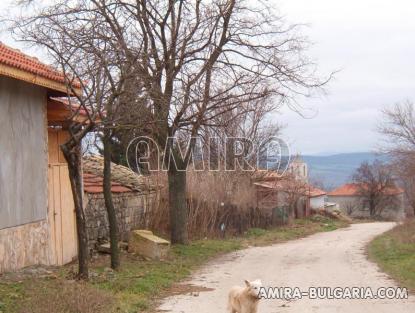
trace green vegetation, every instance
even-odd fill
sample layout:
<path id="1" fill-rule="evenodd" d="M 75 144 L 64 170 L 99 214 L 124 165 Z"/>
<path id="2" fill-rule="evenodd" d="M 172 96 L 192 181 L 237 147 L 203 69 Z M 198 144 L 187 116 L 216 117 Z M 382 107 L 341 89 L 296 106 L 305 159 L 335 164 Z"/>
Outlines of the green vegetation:
<path id="1" fill-rule="evenodd" d="M 377 262 L 381 269 L 398 281 L 401 285 L 415 291 L 415 220 L 411 220 L 394 228 L 390 231 L 376 238 L 369 244 L 368 249 L 369 256 L 373 261 Z"/>
<path id="2" fill-rule="evenodd" d="M 79 283 L 67 278 L 72 275 L 72 266 L 62 268 L 50 275 L 43 277 L 11 277 L 0 280 L 0 313 L 19 313 L 23 312 L 40 313 L 113 313 L 117 312 L 126 313 L 141 312 L 151 310 L 157 298 L 168 292 L 174 283 L 186 278 L 192 271 L 214 257 L 250 246 L 257 245 L 267 245 L 303 237 L 321 231 L 329 231 L 348 225 L 343 222 L 318 216 L 308 219 L 295 220 L 291 225 L 268 230 L 255 228 L 248 231 L 244 236 L 224 239 L 213 239 L 196 241 L 187 246 L 177 245 L 172 248 L 171 257 L 165 261 L 145 261 L 127 254 L 123 255 L 122 266 L 120 272 L 115 272 L 105 267 L 109 262 L 107 257 L 102 257 L 91 264 L 93 275 L 88 283 Z"/>

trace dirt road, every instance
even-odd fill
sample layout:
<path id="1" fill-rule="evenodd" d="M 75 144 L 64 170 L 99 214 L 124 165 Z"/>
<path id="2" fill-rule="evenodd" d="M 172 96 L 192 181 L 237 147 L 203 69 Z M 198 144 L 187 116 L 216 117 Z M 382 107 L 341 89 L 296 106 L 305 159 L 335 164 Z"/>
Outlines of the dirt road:
<path id="1" fill-rule="evenodd" d="M 302 291 L 310 287 L 370 287 L 375 290 L 380 287 L 396 287 L 395 283 L 384 274 L 379 271 L 377 266 L 367 260 L 365 253 L 365 247 L 368 242 L 377 235 L 393 227 L 394 223 L 369 223 L 365 224 L 354 224 L 350 228 L 324 233 L 316 234 L 307 238 L 267 247 L 256 247 L 228 255 L 209 264 L 194 275 L 188 283 L 214 289 L 199 294 L 174 296 L 165 300 L 158 310 L 163 312 L 186 313 L 226 313 L 227 292 L 234 285 L 242 285 L 245 278 L 251 280 L 260 278 L 265 286 L 286 287 L 300 287 Z M 277 300 L 261 300 L 259 313 L 294 312 L 299 313 L 313 312 L 388 313 L 396 312 L 400 313 L 415 312 L 415 297 L 411 294 L 408 300 L 313 300 L 306 298 L 293 301 Z"/>

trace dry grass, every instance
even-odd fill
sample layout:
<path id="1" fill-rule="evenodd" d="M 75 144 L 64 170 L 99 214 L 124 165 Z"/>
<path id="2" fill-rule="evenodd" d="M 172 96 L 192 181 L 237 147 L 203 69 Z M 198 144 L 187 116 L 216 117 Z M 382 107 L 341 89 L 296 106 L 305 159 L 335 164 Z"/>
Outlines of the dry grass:
<path id="1" fill-rule="evenodd" d="M 220 234 L 220 228 L 222 224 L 226 225 L 226 233 L 233 235 L 241 234 L 248 229 L 254 227 L 259 227 L 264 228 L 269 226 L 271 218 L 256 208 L 256 189 L 252 186 L 251 177 L 252 173 L 246 172 L 207 172 L 188 171 L 187 182 L 187 203 L 189 212 L 188 219 L 188 228 L 190 239 L 211 238 L 217 238 Z M 167 198 L 168 200 L 167 188 L 163 188 L 159 201 L 155 201 L 147 217 L 151 229 L 162 234 L 168 234 L 169 216 Z M 156 178 L 162 185 L 167 186 L 166 179 L 162 173 Z"/>
<path id="2" fill-rule="evenodd" d="M 139 257 L 123 253 L 121 270 L 115 273 L 105 267 L 109 264 L 109 256 L 102 256 L 91 264 L 91 270 L 93 274 L 90 281 L 86 283 L 75 282 L 70 278 L 75 266 L 71 265 L 57 270 L 49 277 L 17 277 L 17 279 L 0 279 L 0 312 L 7 313 L 129 313 L 146 312 L 154 308 L 155 300 L 164 295 L 178 291 L 170 288 L 177 282 L 187 277 L 193 270 L 206 262 L 213 257 L 250 246 L 265 245 L 281 242 L 306 236 L 319 231 L 329 231 L 346 225 L 342 222 L 317 215 L 311 219 L 295 220 L 292 225 L 267 230 L 258 228 L 249 229 L 243 236 L 224 239 L 208 239 L 195 241 L 186 246 L 181 245 L 173 246 L 170 258 L 164 262 L 143 260 Z"/>
<path id="3" fill-rule="evenodd" d="M 7 311 L 2 311 L 0 306 L 0 312 L 33 313 L 99 313 L 114 312 L 115 304 L 114 298 L 107 292 L 93 288 L 87 283 L 82 283 L 62 278 L 44 279 L 37 279 L 33 277 L 16 282 L 0 283 L 0 294 L 6 298 L 7 302 L 3 303 L 5 308 L 8 301 Z"/>
<path id="4" fill-rule="evenodd" d="M 370 258 L 379 264 L 380 267 L 398 281 L 402 286 L 406 286 L 415 292 L 415 219 L 407 221 L 388 232 L 378 237 L 370 243 L 368 250 Z"/>
<path id="5" fill-rule="evenodd" d="M 413 220 L 409 220 L 393 229 L 390 232 L 391 237 L 395 239 L 397 241 L 402 244 L 406 244 L 413 245 L 415 249 L 415 219 L 411 219 Z"/>

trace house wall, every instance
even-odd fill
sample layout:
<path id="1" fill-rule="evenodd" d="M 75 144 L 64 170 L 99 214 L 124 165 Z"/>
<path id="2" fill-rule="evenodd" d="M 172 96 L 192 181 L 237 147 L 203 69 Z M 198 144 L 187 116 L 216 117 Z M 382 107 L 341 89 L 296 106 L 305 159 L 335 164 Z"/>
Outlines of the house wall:
<path id="1" fill-rule="evenodd" d="M 333 202 L 338 204 L 340 210 L 342 210 L 345 214 L 349 214 L 351 210 L 351 217 L 366 218 L 370 217 L 370 213 L 368 208 L 365 204 L 363 198 L 359 196 L 328 196 L 328 202 Z M 394 204 L 386 207 L 381 211 L 381 217 L 388 220 L 401 220 L 405 218 L 405 211 L 404 198 L 403 194 L 399 194 L 401 195 L 394 196 L 395 198 Z"/>
<path id="2" fill-rule="evenodd" d="M 22 225 L 43 220 L 47 217 L 47 155 L 46 120 L 46 90 L 29 84 L 5 77 L 0 77 L 0 167 L 0 229 Z"/>
<path id="3" fill-rule="evenodd" d="M 313 210 L 314 209 L 324 208 L 325 202 L 325 196 L 323 195 L 324 196 L 312 197 L 310 199 L 310 206 Z"/>
<path id="4" fill-rule="evenodd" d="M 0 200 L 0 272 L 14 270 L 27 266 L 37 264 L 49 264 L 50 244 L 47 217 L 47 170 L 46 89 L 9 78 L 0 76 Z"/>
<path id="5" fill-rule="evenodd" d="M 31 223 L 20 226 L 8 228 L 0 230 L 0 273 L 8 271 L 13 271 L 28 266 L 38 264 L 50 264 L 49 235 L 49 226 L 47 221 L 41 221 L 39 222 Z"/>
<path id="6" fill-rule="evenodd" d="M 298 218 L 308 217 L 311 213 L 307 198 L 302 196 L 298 197 L 297 205 L 294 212 L 289 206 L 288 195 L 286 192 L 280 191 L 272 191 L 267 188 L 257 187 L 257 205 L 260 210 L 267 216 L 272 220 L 272 224 L 283 224 L 287 222 L 291 218 L 295 218 L 296 214 Z"/>
<path id="7" fill-rule="evenodd" d="M 288 171 L 293 174 L 295 178 L 301 181 L 308 181 L 308 167 L 306 163 L 298 160 L 295 160 L 289 164 Z"/>
<path id="8" fill-rule="evenodd" d="M 146 228 L 146 214 L 151 207 L 153 201 L 155 201 L 156 193 L 152 194 L 144 195 L 137 192 L 128 192 L 126 193 L 113 193 L 113 200 L 116 211 L 119 224 L 120 239 L 123 241 L 128 241 L 130 231 L 134 229 Z M 109 228 L 103 193 L 92 194 L 86 193 L 85 198 L 86 203 L 85 212 L 87 223 L 87 230 L 89 238 L 89 247 L 91 251 L 95 249 L 97 243 L 109 240 Z"/>

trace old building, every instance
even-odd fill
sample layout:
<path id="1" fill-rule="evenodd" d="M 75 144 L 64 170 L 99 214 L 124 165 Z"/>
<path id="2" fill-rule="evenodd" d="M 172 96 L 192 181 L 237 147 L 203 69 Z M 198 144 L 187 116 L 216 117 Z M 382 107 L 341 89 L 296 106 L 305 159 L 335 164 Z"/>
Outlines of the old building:
<path id="1" fill-rule="evenodd" d="M 259 209 L 266 212 L 273 220 L 277 217 L 281 220 L 285 221 L 289 218 L 300 218 L 309 216 L 311 213 L 311 209 L 320 209 L 325 207 L 325 201 L 327 195 L 325 191 L 316 188 L 308 183 L 308 166 L 300 156 L 296 156 L 287 166 L 286 171 L 281 171 L 259 170 L 254 176 L 254 184 L 257 191 L 257 205 Z"/>
<path id="2" fill-rule="evenodd" d="M 0 272 L 17 269 L 34 264 L 44 264 L 59 265 L 70 261 L 77 255 L 74 212 L 66 162 L 59 150 L 59 145 L 67 137 L 62 118 L 65 114 L 65 105 L 50 98 L 68 96 L 63 74 L 31 57 L 0 43 L 0 198 Z M 81 86 L 74 84 L 75 89 Z"/>
<path id="3" fill-rule="evenodd" d="M 155 186 L 149 177 L 139 175 L 128 168 L 120 165 L 112 164 L 111 169 L 112 173 L 112 197 L 117 216 L 120 239 L 128 242 L 130 231 L 136 229 L 148 227 L 148 214 L 151 207 L 157 199 L 158 194 Z M 90 156 L 83 159 L 85 203 L 85 212 L 87 223 L 87 230 L 90 250 L 94 250 L 98 244 L 109 240 L 109 229 L 103 191 L 103 158 L 99 156 Z"/>
<path id="4" fill-rule="evenodd" d="M 59 146 L 68 139 L 67 127 L 73 111 L 67 100 L 69 95 L 63 74 L 31 57 L 0 43 L 0 214 L 0 272 L 16 270 L 30 265 L 62 265 L 73 261 L 77 256 L 76 220 L 67 164 Z M 119 216 L 122 239 L 126 239 L 126 235 L 130 229 L 137 227 L 142 223 L 153 195 L 151 184 L 144 183 L 144 179 L 126 168 L 114 165 L 114 175 L 113 188 L 115 205 Z M 102 191 L 102 160 L 92 158 L 84 164 L 86 170 L 84 176 L 85 202 L 91 246 L 108 236 L 108 229 Z M 80 85 L 74 82 L 75 92 L 80 93 Z"/>
<path id="5" fill-rule="evenodd" d="M 310 204 L 310 208 L 313 209 L 324 209 L 326 204 L 327 193 L 325 191 L 315 187 L 311 186 L 310 185 L 308 193 Z"/>
<path id="6" fill-rule="evenodd" d="M 287 172 L 294 176 L 296 180 L 298 180 L 304 182 L 308 182 L 308 166 L 306 162 L 300 157 L 302 156 L 296 155 L 291 161 L 288 165 L 287 170 Z"/>
<path id="7" fill-rule="evenodd" d="M 294 178 L 292 174 L 286 174 L 282 177 L 271 172 L 266 174 L 255 182 L 253 182 L 257 192 L 257 207 L 264 212 L 273 220 L 272 224 L 276 224 L 288 221 L 289 218 L 300 218 L 310 216 L 310 209 L 309 192 L 310 188 L 306 183 L 301 180 Z M 274 222 L 276 218 L 279 222 Z"/>
<path id="8" fill-rule="evenodd" d="M 368 200 L 361 194 L 361 187 L 355 183 L 351 183 L 340 186 L 328 194 L 328 201 L 331 203 L 336 203 L 339 209 L 345 213 L 353 217 L 364 218 L 370 217 L 369 206 Z M 387 199 L 378 210 L 378 214 L 381 218 L 393 220 L 402 220 L 405 216 L 405 207 L 404 192 L 401 188 L 395 187 L 390 187 L 385 190 L 385 199 Z"/>

